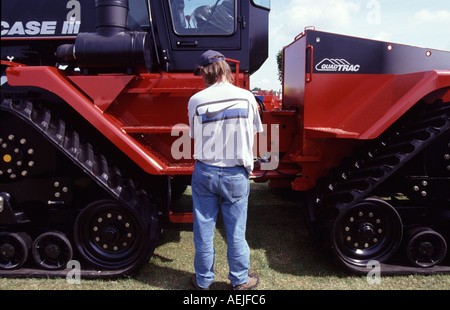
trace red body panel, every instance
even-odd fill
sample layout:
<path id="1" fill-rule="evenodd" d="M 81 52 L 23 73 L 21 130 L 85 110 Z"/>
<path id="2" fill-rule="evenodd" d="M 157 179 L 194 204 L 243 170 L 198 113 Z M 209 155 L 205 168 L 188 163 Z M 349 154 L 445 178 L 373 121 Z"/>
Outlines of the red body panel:
<path id="1" fill-rule="evenodd" d="M 280 156 L 277 169 L 266 171 L 255 169 L 254 176 L 260 181 L 272 180 L 274 186 L 290 186 L 296 190 L 308 190 L 315 186 L 317 179 L 327 175 L 330 168 L 338 165 L 345 156 L 351 155 L 359 140 L 374 139 L 418 101 L 428 96 L 444 98 L 450 94 L 450 71 L 431 71 L 400 75 L 370 75 L 316 74 L 305 79 L 305 84 L 291 94 L 286 87 L 282 110 L 262 111 L 263 123 L 267 125 L 266 133 L 256 140 L 267 139 L 267 145 L 277 145 Z M 44 88 L 60 96 L 146 172 L 155 175 L 188 175 L 193 172 L 193 158 L 174 159 L 171 152 L 172 145 L 182 135 L 188 133 L 187 104 L 190 97 L 204 87 L 201 79 L 190 74 L 144 74 L 136 76 L 118 75 L 80 76 L 66 76 L 63 71 L 50 67 L 15 66 L 8 69 L 8 82 L 12 85 L 26 85 Z M 240 75 L 241 87 L 248 87 L 248 76 Z M 279 131 L 279 138 L 272 133 L 271 125 L 276 125 Z"/>
<path id="2" fill-rule="evenodd" d="M 359 140 L 373 139 L 377 137 L 413 106 L 416 102 L 429 97 L 434 101 L 438 98 L 445 99 L 450 93 L 450 71 L 432 71 L 401 75 L 361 75 L 315 74 L 312 82 L 306 84 L 303 106 L 298 108 L 304 111 L 304 118 L 299 121 L 304 123 L 303 144 L 295 153 L 288 154 L 288 158 L 302 167 L 303 175 L 294 180 L 292 187 L 297 190 L 308 190 L 315 186 L 315 182 L 318 178 L 326 176 L 330 168 L 338 166 L 343 158 L 352 154 Z"/>
<path id="3" fill-rule="evenodd" d="M 433 70 L 410 73 L 361 73 L 357 71 L 349 72 L 337 72 L 340 70 L 318 71 L 316 63 L 331 59 L 346 57 L 353 60 L 354 64 L 364 63 L 364 70 L 373 72 L 382 71 L 390 72 L 390 67 L 377 68 L 385 64 L 376 62 L 373 58 L 386 53 L 382 43 L 373 41 L 335 36 L 326 36 L 322 33 L 312 32 L 310 36 L 303 34 L 297 37 L 295 41 L 283 49 L 283 108 L 293 111 L 295 122 L 294 138 L 290 140 L 292 146 L 284 156 L 282 162 L 294 163 L 301 167 L 302 175 L 295 178 L 291 185 L 295 190 L 307 190 L 314 187 L 318 178 L 326 176 L 331 168 L 339 165 L 344 157 L 352 155 L 361 140 L 375 139 L 421 99 L 431 103 L 439 99 L 447 100 L 450 95 L 450 70 Z M 420 49 L 397 46 L 396 50 L 402 50 L 424 61 L 430 61 Z M 358 50 L 352 50 L 351 45 L 366 44 L 365 48 L 371 49 L 372 55 L 367 55 Z M 385 56 L 384 60 L 393 62 L 392 57 L 401 57 L 392 53 Z M 400 66 L 392 71 L 409 70 L 407 66 Z M 333 54 L 327 49 L 331 46 L 336 48 Z M 342 47 L 335 45 L 343 39 Z M 287 139 L 288 135 L 282 135 L 280 140 Z M 332 42 L 324 47 L 325 42 Z M 320 50 L 323 56 L 318 56 Z"/>
<path id="4" fill-rule="evenodd" d="M 179 138 L 180 132 L 188 133 L 187 103 L 190 97 L 196 92 L 204 88 L 203 80 L 190 74 L 144 74 L 137 76 L 120 75 L 76 76 L 66 76 L 64 72 L 52 67 L 17 66 L 8 68 L 8 84 L 16 86 L 33 86 L 42 88 L 54 93 L 63 99 L 146 172 L 155 175 L 180 175 L 192 173 L 194 161 L 190 158 L 179 160 L 173 159 L 171 152 L 172 143 Z M 238 80 L 242 88 L 248 86 L 248 77 L 241 75 Z M 176 124 L 176 128 L 174 137 L 171 132 Z"/>
<path id="5" fill-rule="evenodd" d="M 327 74 L 315 74 L 312 82 L 307 84 L 305 95 L 305 124 L 306 136 L 313 135 L 317 132 L 329 133 L 344 138 L 372 139 L 377 137 L 396 120 L 426 95 L 438 89 L 450 86 L 450 71 L 431 71 L 400 75 L 374 75 L 367 74 L 363 75 Z"/>

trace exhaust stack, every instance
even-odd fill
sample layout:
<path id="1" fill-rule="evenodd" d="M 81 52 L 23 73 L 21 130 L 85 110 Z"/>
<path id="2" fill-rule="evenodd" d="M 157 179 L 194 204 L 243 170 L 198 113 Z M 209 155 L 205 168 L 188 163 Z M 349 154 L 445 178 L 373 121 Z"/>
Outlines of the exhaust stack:
<path id="1" fill-rule="evenodd" d="M 142 70 L 143 66 L 149 73 L 151 70 L 151 49 L 152 47 L 150 34 L 142 31 L 130 31 L 129 26 L 129 11 L 128 0 L 95 0 L 96 18 L 96 32 L 90 33 L 79 33 L 76 38 L 75 44 L 65 44 L 58 47 L 56 55 L 60 63 L 69 64 L 75 64 L 86 72 L 130 72 Z"/>

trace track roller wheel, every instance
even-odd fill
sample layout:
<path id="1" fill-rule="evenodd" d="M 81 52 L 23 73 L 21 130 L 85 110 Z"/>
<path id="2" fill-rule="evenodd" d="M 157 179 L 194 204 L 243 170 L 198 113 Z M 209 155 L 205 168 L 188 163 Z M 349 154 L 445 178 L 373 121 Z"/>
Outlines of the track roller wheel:
<path id="1" fill-rule="evenodd" d="M 147 234 L 147 230 L 141 221 L 146 219 L 140 219 L 134 210 L 125 207 L 116 201 L 105 200 L 92 203 L 82 210 L 77 218 L 74 229 L 74 239 L 76 246 L 86 261 L 97 267 L 104 269 L 114 270 L 121 269 L 134 269 L 140 266 L 143 262 L 147 262 L 147 256 L 150 248 L 146 238 Z"/>
<path id="2" fill-rule="evenodd" d="M 332 245 L 339 260 L 348 266 L 361 266 L 366 267 L 371 260 L 376 260 L 380 263 L 385 261 L 393 255 L 399 246 L 401 242 L 403 231 L 402 221 L 396 210 L 388 203 L 378 198 L 368 198 L 354 205 L 340 213 L 334 225 L 332 233 Z"/>
<path id="3" fill-rule="evenodd" d="M 429 228 L 423 227 L 417 227 L 409 230 L 406 235 L 408 239 L 406 247 L 407 255 L 409 261 L 413 266 L 420 267 L 431 267 L 437 265 L 445 258 L 447 251 L 447 245 L 445 240 L 442 235 Z"/>
<path id="4" fill-rule="evenodd" d="M 26 261 L 28 256 L 29 251 L 32 242 L 30 237 L 24 233 L 16 233 L 0 232 L 0 269 L 8 270 L 20 268 Z"/>
<path id="5" fill-rule="evenodd" d="M 69 261 L 72 259 L 73 252 L 72 247 L 70 242 L 64 234 L 60 232 L 56 231 L 52 231 L 41 234 L 37 237 L 34 242 L 32 247 L 32 251 L 33 257 L 36 263 L 41 267 L 45 269 L 52 270 L 64 269 Z"/>

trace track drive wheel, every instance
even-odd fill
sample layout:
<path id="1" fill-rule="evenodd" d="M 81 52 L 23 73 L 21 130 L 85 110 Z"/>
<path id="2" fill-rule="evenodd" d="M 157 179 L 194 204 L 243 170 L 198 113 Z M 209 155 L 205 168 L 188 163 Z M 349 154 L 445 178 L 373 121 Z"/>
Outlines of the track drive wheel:
<path id="1" fill-rule="evenodd" d="M 123 206 L 118 202 L 109 200 L 95 201 L 82 210 L 76 220 L 74 228 L 74 240 L 77 248 L 87 262 L 102 269 L 113 270 L 123 269 L 128 270 L 133 270 L 140 267 L 142 264 L 147 262 L 148 254 L 152 247 L 147 238 L 148 235 L 147 226 L 142 223 L 144 219 L 140 218 L 134 210 Z"/>
<path id="2" fill-rule="evenodd" d="M 366 267 L 371 260 L 375 260 L 381 263 L 387 260 L 395 253 L 401 242 L 403 231 L 403 227 L 401 219 L 396 210 L 388 203 L 378 198 L 368 198 L 360 202 L 341 212 L 336 221 L 332 233 L 332 245 L 336 255 L 339 260 L 348 266 L 353 266 Z"/>
<path id="3" fill-rule="evenodd" d="M 28 256 L 29 250 L 31 246 L 32 240 L 27 234 L 23 233 L 16 233 L 0 232 L 0 269 L 8 270 L 20 268 L 26 261 Z"/>
<path id="4" fill-rule="evenodd" d="M 67 264 L 72 258 L 73 252 L 72 247 L 70 242 L 64 234 L 60 232 L 55 231 L 51 231 L 42 234 L 37 237 L 33 243 L 32 249 L 33 257 L 37 265 L 45 269 L 52 270 L 56 270 L 65 268 Z"/>
<path id="5" fill-rule="evenodd" d="M 442 262 L 446 256 L 447 250 L 447 245 L 445 240 L 442 235 L 431 229 L 426 227 L 417 227 L 409 230 L 406 234 L 408 242 L 406 248 L 408 260 L 413 266 L 420 267 L 432 267 Z"/>

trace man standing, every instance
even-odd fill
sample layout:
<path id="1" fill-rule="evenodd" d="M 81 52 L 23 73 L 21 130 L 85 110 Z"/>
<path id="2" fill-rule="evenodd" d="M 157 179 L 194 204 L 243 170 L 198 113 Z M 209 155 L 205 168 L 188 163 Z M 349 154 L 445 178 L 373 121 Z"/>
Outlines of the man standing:
<path id="1" fill-rule="evenodd" d="M 192 284 L 197 289 L 208 289 L 215 279 L 214 270 L 214 251 L 213 238 L 219 207 L 222 212 L 228 244 L 227 255 L 229 270 L 229 278 L 234 289 L 252 289 L 259 283 L 259 277 L 255 274 L 249 274 L 250 260 L 250 251 L 245 238 L 248 198 L 250 188 L 249 179 L 253 169 L 253 144 L 255 133 L 263 131 L 255 98 L 251 92 L 232 85 L 233 77 L 230 67 L 221 53 L 209 50 L 202 55 L 194 74 L 201 76 L 207 88 L 192 96 L 189 102 L 188 109 L 190 128 L 190 137 L 194 139 L 194 158 L 196 162 L 191 182 L 193 203 L 195 256 L 194 260 L 195 274 L 192 278 Z"/>

